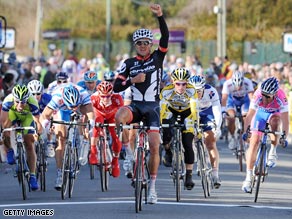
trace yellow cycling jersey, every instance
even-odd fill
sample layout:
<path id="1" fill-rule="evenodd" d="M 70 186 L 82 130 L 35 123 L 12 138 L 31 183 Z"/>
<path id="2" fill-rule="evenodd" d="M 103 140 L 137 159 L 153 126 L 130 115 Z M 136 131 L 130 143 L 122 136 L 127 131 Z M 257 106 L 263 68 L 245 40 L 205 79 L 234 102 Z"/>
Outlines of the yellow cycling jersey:
<path id="1" fill-rule="evenodd" d="M 186 91 L 182 94 L 178 94 L 175 90 L 175 88 L 173 84 L 171 84 L 163 88 L 160 94 L 160 98 L 161 102 L 160 107 L 161 105 L 161 115 L 162 115 L 166 112 L 168 107 L 169 107 L 178 112 L 181 112 L 186 110 L 190 108 L 193 116 L 193 119 L 196 120 L 197 116 L 197 107 L 198 101 L 197 95 L 195 89 L 192 85 L 188 83 L 187 86 Z"/>

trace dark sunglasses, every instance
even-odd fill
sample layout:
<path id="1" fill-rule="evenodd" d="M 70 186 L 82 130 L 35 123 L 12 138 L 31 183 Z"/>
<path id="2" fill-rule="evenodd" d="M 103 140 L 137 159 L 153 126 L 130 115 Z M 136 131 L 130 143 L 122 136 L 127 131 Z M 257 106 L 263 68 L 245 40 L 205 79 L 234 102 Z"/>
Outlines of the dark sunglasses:
<path id="1" fill-rule="evenodd" d="M 152 42 L 147 41 L 138 41 L 134 44 L 140 46 L 145 45 L 143 46 L 147 46 Z"/>
<path id="2" fill-rule="evenodd" d="M 62 81 L 63 80 L 59 80 L 56 82 L 60 84 L 61 83 L 67 83 L 67 81 L 66 80 Z"/>
<path id="3" fill-rule="evenodd" d="M 41 95 L 41 93 L 34 93 L 31 95 L 37 96 Z"/>
<path id="4" fill-rule="evenodd" d="M 272 98 L 273 97 L 264 93 L 262 93 L 262 97 L 263 95 L 264 97 L 270 99 L 268 98 Z"/>
<path id="5" fill-rule="evenodd" d="M 112 96 L 110 95 L 100 95 L 101 98 L 110 98 Z"/>
<path id="6" fill-rule="evenodd" d="M 183 83 L 179 82 L 176 82 L 175 85 L 178 86 L 186 86 L 188 84 L 185 82 L 181 82 Z"/>
<path id="7" fill-rule="evenodd" d="M 21 100 L 23 101 L 17 100 L 15 100 L 15 103 L 20 104 L 18 103 L 25 104 L 27 103 L 27 100 Z"/>

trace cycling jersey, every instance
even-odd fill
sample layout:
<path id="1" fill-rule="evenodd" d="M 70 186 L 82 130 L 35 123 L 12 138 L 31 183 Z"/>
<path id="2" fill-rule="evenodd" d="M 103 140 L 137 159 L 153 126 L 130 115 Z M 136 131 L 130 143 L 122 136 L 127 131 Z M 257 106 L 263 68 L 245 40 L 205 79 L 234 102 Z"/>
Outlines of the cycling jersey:
<path id="1" fill-rule="evenodd" d="M 86 91 L 87 89 L 87 91 L 91 96 L 96 90 L 97 85 L 102 81 L 98 80 L 96 81 L 96 85 L 94 90 L 90 90 L 88 89 L 84 80 L 80 81 L 76 84 L 79 86 L 85 89 Z"/>
<path id="2" fill-rule="evenodd" d="M 41 96 L 41 98 L 39 102 L 38 102 L 40 110 L 40 112 L 44 112 L 43 111 L 46 106 L 50 101 L 52 97 L 51 95 L 47 93 L 43 93 Z"/>

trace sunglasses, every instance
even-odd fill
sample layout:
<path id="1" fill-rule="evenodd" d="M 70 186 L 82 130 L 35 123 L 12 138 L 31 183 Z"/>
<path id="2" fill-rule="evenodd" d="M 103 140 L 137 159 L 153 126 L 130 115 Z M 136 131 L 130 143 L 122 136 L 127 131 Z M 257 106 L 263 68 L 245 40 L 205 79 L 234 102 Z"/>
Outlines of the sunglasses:
<path id="1" fill-rule="evenodd" d="M 135 45 L 142 46 L 142 45 L 147 46 L 152 42 L 148 41 L 137 41 L 135 44 Z"/>
<path id="2" fill-rule="evenodd" d="M 110 95 L 100 95 L 101 98 L 110 98 L 112 96 Z"/>
<path id="3" fill-rule="evenodd" d="M 37 96 L 41 95 L 41 93 L 34 93 L 31 95 Z"/>
<path id="4" fill-rule="evenodd" d="M 185 82 L 176 82 L 175 85 L 178 86 L 186 86 L 188 84 Z"/>
<path id="5" fill-rule="evenodd" d="M 15 100 L 15 103 L 20 104 L 18 103 L 25 104 L 27 103 L 27 100 L 21 100 L 23 101 L 17 100 Z"/>
<path id="6" fill-rule="evenodd" d="M 204 90 L 203 89 L 200 89 L 196 90 L 196 93 L 203 93 Z"/>
<path id="7" fill-rule="evenodd" d="M 268 95 L 264 93 L 262 93 L 262 97 L 263 96 L 268 99 L 271 98 L 273 97 L 270 95 Z"/>
<path id="8" fill-rule="evenodd" d="M 65 80 L 61 81 L 63 80 L 59 80 L 56 82 L 60 84 L 61 83 L 67 83 L 67 81 Z"/>

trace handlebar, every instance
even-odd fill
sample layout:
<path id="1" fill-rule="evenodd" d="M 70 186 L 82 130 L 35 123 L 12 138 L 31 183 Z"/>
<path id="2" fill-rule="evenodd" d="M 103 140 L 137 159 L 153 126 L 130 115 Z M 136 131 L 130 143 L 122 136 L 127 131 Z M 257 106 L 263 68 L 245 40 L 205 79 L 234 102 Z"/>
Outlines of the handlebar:
<path id="1" fill-rule="evenodd" d="M 34 127 L 30 126 L 26 126 L 28 127 L 12 127 L 3 129 L 2 132 L 17 131 L 32 130 L 36 131 Z"/>

